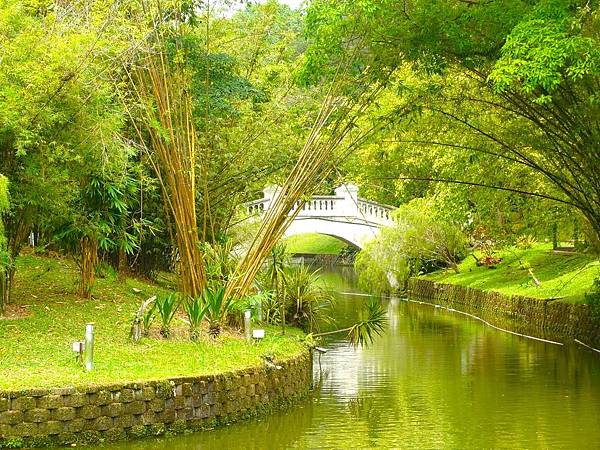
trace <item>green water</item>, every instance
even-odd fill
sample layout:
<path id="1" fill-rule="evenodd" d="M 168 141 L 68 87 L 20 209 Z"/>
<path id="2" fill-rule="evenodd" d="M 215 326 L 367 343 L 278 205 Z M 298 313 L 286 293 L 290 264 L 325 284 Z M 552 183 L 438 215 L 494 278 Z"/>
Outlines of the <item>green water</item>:
<path id="1" fill-rule="evenodd" d="M 387 333 L 367 349 L 354 349 L 335 339 L 326 344 L 329 350 L 321 359 L 321 371 L 315 357 L 315 391 L 313 396 L 293 409 L 253 421 L 235 424 L 218 430 L 175 437 L 127 443 L 109 447 L 115 449 L 264 449 L 289 448 L 556 448 L 591 449 L 600 447 L 600 356 L 580 348 L 550 345 L 495 331 L 477 321 L 439 309 L 395 299 L 386 302 L 389 323 Z M 336 310 L 341 322 L 349 322 L 356 314 L 365 297 L 338 294 Z M 329 282 L 338 292 L 356 292 L 352 272 L 326 274 Z"/>

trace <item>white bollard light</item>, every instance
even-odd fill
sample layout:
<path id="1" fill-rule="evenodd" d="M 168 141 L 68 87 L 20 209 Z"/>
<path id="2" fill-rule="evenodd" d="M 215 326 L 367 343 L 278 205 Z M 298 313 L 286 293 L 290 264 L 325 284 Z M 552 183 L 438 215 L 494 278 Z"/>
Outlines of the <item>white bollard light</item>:
<path id="1" fill-rule="evenodd" d="M 251 341 L 252 336 L 251 321 L 251 310 L 247 310 L 245 311 L 244 312 L 244 323 L 245 337 L 247 341 Z"/>
<path id="2" fill-rule="evenodd" d="M 89 372 L 89 371 L 93 370 L 94 331 L 94 324 L 89 322 L 86 326 L 85 337 L 84 336 L 85 345 L 84 349 L 85 353 L 84 364 L 85 370 Z"/>

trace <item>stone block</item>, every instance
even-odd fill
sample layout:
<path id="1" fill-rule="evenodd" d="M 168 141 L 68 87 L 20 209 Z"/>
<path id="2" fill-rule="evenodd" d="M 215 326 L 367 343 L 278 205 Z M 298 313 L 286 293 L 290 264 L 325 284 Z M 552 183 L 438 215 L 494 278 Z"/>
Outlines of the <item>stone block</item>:
<path id="1" fill-rule="evenodd" d="M 150 409 L 155 412 L 160 412 L 164 410 L 165 408 L 165 400 L 158 398 L 155 399 L 149 402 L 149 409 Z"/>
<path id="2" fill-rule="evenodd" d="M 181 419 L 186 420 L 190 419 L 194 417 L 194 409 L 190 407 L 188 408 L 184 408 L 176 411 L 176 416 L 178 420 Z"/>
<path id="3" fill-rule="evenodd" d="M 88 421 L 82 418 L 76 418 L 76 419 L 66 422 L 64 426 L 66 431 L 73 433 L 79 433 L 88 429 L 87 428 Z"/>
<path id="4" fill-rule="evenodd" d="M 93 405 L 86 405 L 81 408 L 80 408 L 78 412 L 78 416 L 83 418 L 86 419 L 94 419 L 100 416 L 101 416 L 101 409 L 99 406 Z"/>
<path id="5" fill-rule="evenodd" d="M 103 435 L 104 439 L 109 442 L 114 442 L 124 440 L 126 439 L 126 432 L 121 428 L 114 428 L 107 430 Z"/>
<path id="6" fill-rule="evenodd" d="M 173 407 L 176 409 L 180 409 L 185 408 L 185 399 L 182 397 L 176 397 L 173 399 Z"/>
<path id="7" fill-rule="evenodd" d="M 81 407 L 87 404 L 87 394 L 78 392 L 77 392 L 75 393 L 74 393 L 69 396 L 65 396 L 64 401 L 64 406 L 77 407 Z"/>
<path id="8" fill-rule="evenodd" d="M 182 395 L 185 396 L 192 396 L 193 394 L 193 387 L 192 383 L 184 383 L 181 385 Z"/>
<path id="9" fill-rule="evenodd" d="M 116 402 L 115 403 L 111 403 L 107 405 L 107 415 L 111 417 L 115 417 L 121 415 L 124 411 L 124 407 L 122 403 Z"/>
<path id="10" fill-rule="evenodd" d="M 13 426 L 11 425 L 0 423 L 0 445 L 2 445 L 2 439 L 9 439 L 13 437 L 12 430 Z"/>
<path id="11" fill-rule="evenodd" d="M 50 412 L 46 409 L 37 408 L 35 409 L 27 410 L 24 415 L 24 420 L 27 422 L 39 423 L 48 421 L 50 418 Z"/>
<path id="12" fill-rule="evenodd" d="M 142 415 L 142 421 L 143 425 L 147 425 L 154 424 L 156 421 L 156 413 L 150 410 L 146 410 Z"/>
<path id="13" fill-rule="evenodd" d="M 113 419 L 109 417 L 103 416 L 94 420 L 94 428 L 98 431 L 103 431 L 107 430 L 111 428 L 113 424 Z"/>
<path id="14" fill-rule="evenodd" d="M 211 392 L 210 392 L 202 396 L 202 403 L 205 404 L 211 405 L 216 403 L 216 396 Z"/>
<path id="15" fill-rule="evenodd" d="M 63 421 L 67 421 L 72 420 L 76 417 L 76 413 L 75 408 L 69 407 L 62 407 L 54 410 L 53 409 L 52 416 L 53 420 Z"/>
<path id="16" fill-rule="evenodd" d="M 150 386 L 145 386 L 143 389 L 143 399 L 147 401 L 152 400 L 156 397 L 156 393 L 154 387 Z"/>
<path id="17" fill-rule="evenodd" d="M 201 418 L 208 418 L 210 415 L 210 409 L 209 405 L 203 405 L 197 408 L 194 408 L 194 417 Z"/>
<path id="18" fill-rule="evenodd" d="M 11 410 L 9 411 L 5 411 L 0 414 L 0 424 L 14 425 L 18 423 L 23 422 L 24 416 L 24 412 L 15 410 Z"/>
<path id="19" fill-rule="evenodd" d="M 106 405 L 112 402 L 112 394 L 110 391 L 106 390 L 99 390 L 96 395 L 97 395 L 96 400 L 96 404 L 99 406 Z"/>
<path id="20" fill-rule="evenodd" d="M 14 425 L 13 431 L 15 435 L 22 437 L 29 437 L 37 435 L 38 425 L 37 423 L 20 422 Z"/>
<path id="21" fill-rule="evenodd" d="M 59 408 L 63 406 L 63 396 L 54 394 L 50 394 L 45 396 L 37 398 L 37 407 L 40 408 L 55 409 Z"/>
<path id="22" fill-rule="evenodd" d="M 176 415 L 175 410 L 171 409 L 167 409 L 160 413 L 160 422 L 167 424 L 172 423 L 176 420 Z"/>
<path id="23" fill-rule="evenodd" d="M 205 381 L 200 381 L 199 386 L 199 393 L 202 394 L 207 394 L 209 390 L 209 387 L 210 383 L 208 383 Z"/>
<path id="24" fill-rule="evenodd" d="M 129 414 L 125 414 L 114 418 L 113 422 L 113 426 L 116 428 L 128 428 L 133 426 L 133 416 Z"/>
<path id="25" fill-rule="evenodd" d="M 144 395 L 143 389 L 141 388 L 137 388 L 133 390 L 134 400 L 134 401 L 145 400 Z"/>
<path id="26" fill-rule="evenodd" d="M 1 397 L 0 400 L 0 412 L 3 412 L 8 410 L 9 406 L 9 399 L 7 398 Z"/>
<path id="27" fill-rule="evenodd" d="M 146 406 L 144 401 L 138 400 L 124 405 L 124 409 L 127 414 L 142 414 L 146 410 Z"/>
<path id="28" fill-rule="evenodd" d="M 128 403 L 134 401 L 134 391 L 131 389 L 122 389 L 121 391 L 120 402 L 124 403 Z"/>
<path id="29" fill-rule="evenodd" d="M 64 424 L 63 422 L 51 420 L 38 425 L 38 431 L 39 435 L 57 435 L 64 431 Z"/>
<path id="30" fill-rule="evenodd" d="M 13 399 L 12 404 L 12 409 L 17 410 L 24 411 L 36 408 L 36 398 L 29 396 L 16 397 L 18 398 Z"/>

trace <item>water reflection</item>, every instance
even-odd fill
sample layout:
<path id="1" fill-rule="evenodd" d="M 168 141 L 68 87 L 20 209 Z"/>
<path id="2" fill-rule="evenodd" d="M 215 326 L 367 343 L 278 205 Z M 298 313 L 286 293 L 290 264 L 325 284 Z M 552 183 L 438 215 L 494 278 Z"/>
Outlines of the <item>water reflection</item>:
<path id="1" fill-rule="evenodd" d="M 316 389 L 312 398 L 295 408 L 260 420 L 233 425 L 224 429 L 167 439 L 124 444 L 110 448 L 134 449 L 315 448 L 516 448 L 600 448 L 600 357 L 579 348 L 555 346 L 525 339 L 488 328 L 479 322 L 450 312 L 393 298 L 387 302 L 388 332 L 367 349 L 355 349 L 340 341 L 333 340 L 328 343 L 329 352 L 322 356 L 322 370 L 315 364 Z M 351 322 L 366 299 L 360 295 L 337 295 L 336 315 L 341 326 Z M 351 273 L 326 273 L 327 282 L 339 292 L 357 292 Z"/>

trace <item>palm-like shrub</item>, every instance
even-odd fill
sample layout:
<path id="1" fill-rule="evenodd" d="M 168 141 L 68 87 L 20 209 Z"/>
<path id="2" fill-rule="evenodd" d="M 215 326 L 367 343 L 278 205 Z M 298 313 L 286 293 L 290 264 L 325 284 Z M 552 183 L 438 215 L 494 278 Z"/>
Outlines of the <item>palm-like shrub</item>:
<path id="1" fill-rule="evenodd" d="M 288 302 L 287 309 L 291 317 L 294 324 L 309 332 L 319 331 L 319 323 L 330 322 L 329 312 L 333 302 L 333 298 L 322 285 L 319 273 L 319 269 L 313 271 L 308 266 L 302 266 L 298 268 L 289 270 L 285 278 L 286 295 Z"/>
<path id="2" fill-rule="evenodd" d="M 183 305 L 184 310 L 187 315 L 190 325 L 190 339 L 193 341 L 197 341 L 200 336 L 201 325 L 206 313 L 208 303 L 204 302 L 202 297 L 191 298 L 191 296 Z"/>
<path id="3" fill-rule="evenodd" d="M 225 298 L 225 287 L 222 286 L 217 288 L 207 288 L 203 291 L 202 298 L 205 310 L 205 316 L 208 322 L 209 328 L 208 334 L 215 339 L 220 334 L 226 318 L 232 307 L 232 297 Z"/>
<path id="4" fill-rule="evenodd" d="M 171 333 L 170 325 L 180 305 L 180 301 L 178 295 L 174 293 L 165 296 L 158 297 L 155 302 L 156 308 L 161 321 L 161 335 L 167 339 Z"/>

